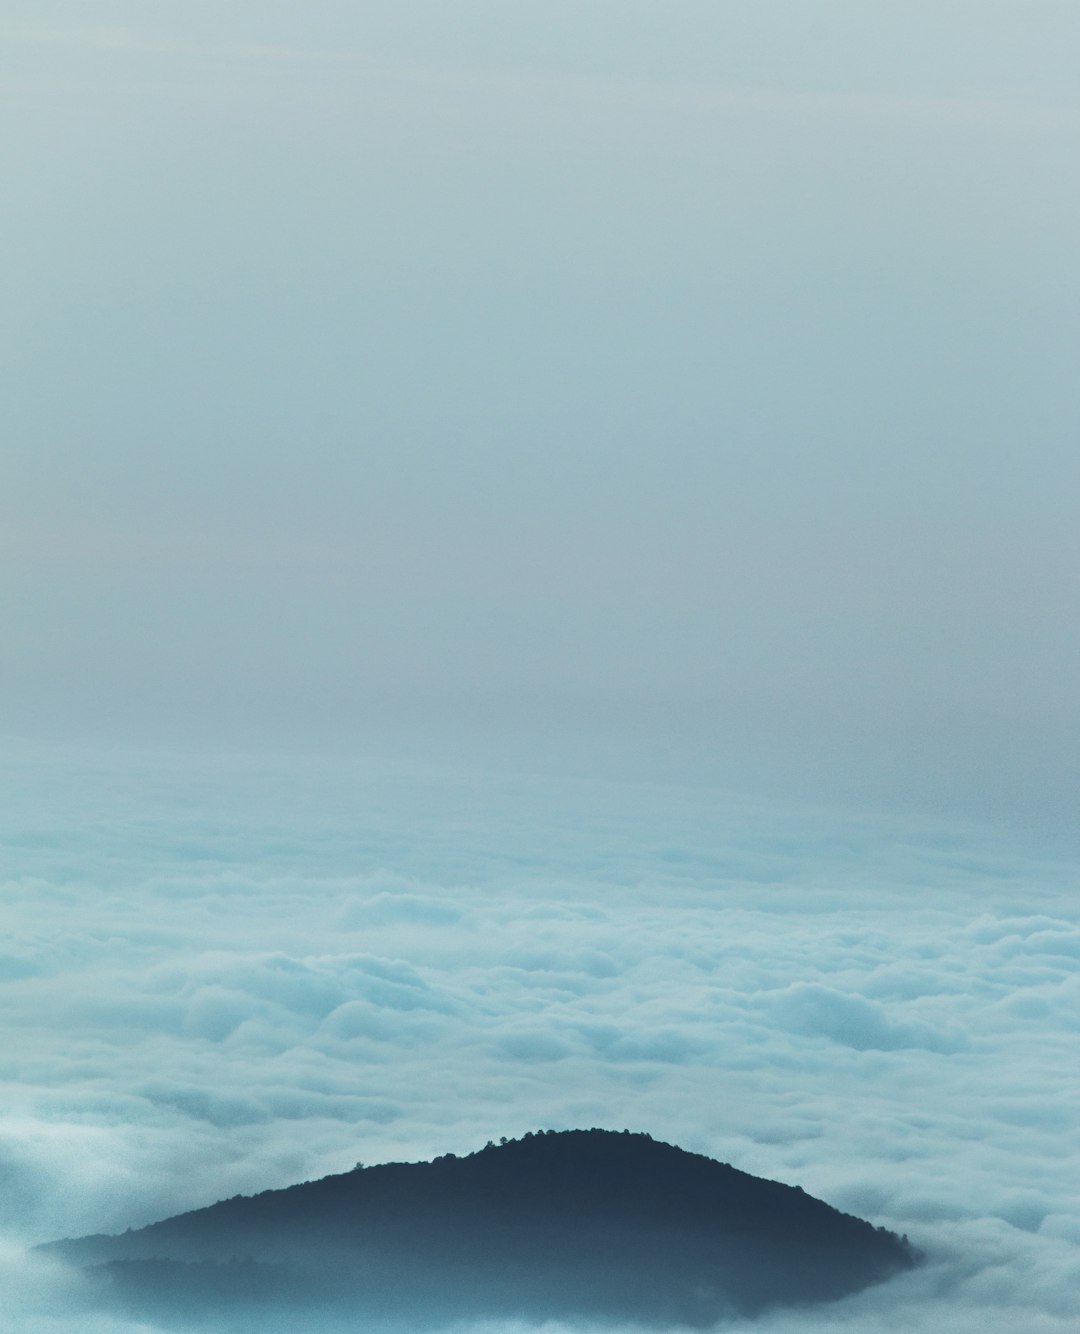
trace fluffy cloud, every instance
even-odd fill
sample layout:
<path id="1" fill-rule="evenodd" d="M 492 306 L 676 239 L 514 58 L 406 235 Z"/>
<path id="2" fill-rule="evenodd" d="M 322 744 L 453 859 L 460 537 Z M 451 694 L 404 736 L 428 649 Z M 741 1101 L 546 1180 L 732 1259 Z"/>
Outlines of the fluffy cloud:
<path id="1" fill-rule="evenodd" d="M 137 1224 L 187 1207 L 372 1161 L 460 1151 L 536 1126 L 629 1125 L 791 1183 L 910 1235 L 932 1258 L 919 1274 L 818 1316 L 782 1317 L 758 1328 L 765 1334 L 872 1327 L 930 1331 L 1065 1330 L 1080 1283 L 1075 1037 L 1080 1021 L 1080 937 L 1068 859 L 1003 843 L 982 829 L 938 829 L 839 813 L 747 805 L 717 791 L 412 774 L 373 767 L 324 772 L 230 766 L 215 773 L 153 767 L 12 771 L 5 818 L 8 930 L 3 953 L 3 1226 L 14 1244 Z M 65 1329 L 75 1287 L 19 1268 L 17 1329 Z"/>
<path id="2" fill-rule="evenodd" d="M 794 983 L 775 998 L 774 1011 L 779 1021 L 796 1032 L 810 1036 L 819 1035 L 860 1051 L 875 1050 L 890 1051 L 907 1048 L 920 1048 L 930 1051 L 955 1051 L 963 1045 L 962 1037 L 948 1035 L 918 1020 L 899 1022 L 892 1020 L 882 1005 L 856 994 L 851 994 L 818 984 Z"/>

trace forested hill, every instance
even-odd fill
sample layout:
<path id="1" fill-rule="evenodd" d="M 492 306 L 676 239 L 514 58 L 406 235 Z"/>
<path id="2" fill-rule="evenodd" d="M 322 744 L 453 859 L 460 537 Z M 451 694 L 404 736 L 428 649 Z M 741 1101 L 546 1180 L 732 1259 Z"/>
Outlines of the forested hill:
<path id="1" fill-rule="evenodd" d="M 102 1281 L 103 1299 L 182 1322 L 217 1304 L 266 1306 L 267 1312 L 300 1306 L 414 1322 L 490 1317 L 609 1319 L 660 1324 L 709 1324 L 727 1313 L 755 1313 L 768 1307 L 834 1299 L 911 1267 L 916 1257 L 905 1240 L 833 1208 L 798 1189 L 760 1178 L 639 1134 L 592 1130 L 539 1133 L 493 1145 L 468 1156 L 374 1166 L 251 1197 L 237 1197 L 118 1236 L 96 1236 L 55 1243 L 43 1249 L 94 1271 Z"/>

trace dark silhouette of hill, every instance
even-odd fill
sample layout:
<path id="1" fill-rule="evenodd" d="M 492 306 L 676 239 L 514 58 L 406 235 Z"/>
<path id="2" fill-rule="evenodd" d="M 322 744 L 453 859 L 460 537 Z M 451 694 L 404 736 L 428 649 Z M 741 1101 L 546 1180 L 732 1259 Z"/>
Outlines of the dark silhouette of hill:
<path id="1" fill-rule="evenodd" d="M 488 1147 L 466 1157 L 445 1156 L 429 1163 L 388 1163 L 250 1197 L 240 1196 L 118 1236 L 93 1236 L 51 1244 L 41 1249 L 91 1271 L 101 1284 L 102 1300 L 166 1324 L 193 1325 L 247 1311 L 253 1330 L 291 1310 L 287 1328 L 336 1328 L 335 1319 L 349 1317 L 350 1329 L 408 1320 L 410 1327 L 481 1318 L 556 1319 L 707 1326 L 726 1316 L 836 1299 L 911 1267 L 917 1258 L 907 1241 L 792 1188 L 637 1134 L 590 1130 L 538 1134 Z"/>

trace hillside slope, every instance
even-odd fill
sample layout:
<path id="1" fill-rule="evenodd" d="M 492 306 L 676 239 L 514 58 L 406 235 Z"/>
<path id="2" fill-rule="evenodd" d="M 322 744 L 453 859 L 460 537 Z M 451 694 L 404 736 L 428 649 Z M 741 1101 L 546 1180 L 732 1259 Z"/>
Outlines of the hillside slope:
<path id="1" fill-rule="evenodd" d="M 271 1312 L 304 1309 L 324 1316 L 431 1323 L 470 1318 L 570 1319 L 708 1325 L 727 1314 L 753 1314 L 770 1307 L 832 1300 L 911 1267 L 916 1258 L 905 1240 L 833 1208 L 801 1191 L 637 1134 L 592 1130 L 532 1134 L 461 1158 L 449 1155 L 428 1163 L 388 1163 L 250 1197 L 240 1196 L 118 1236 L 94 1236 L 54 1243 L 42 1249 L 96 1274 L 104 1302 L 181 1325 L 221 1311 L 263 1310 L 262 1328 Z"/>

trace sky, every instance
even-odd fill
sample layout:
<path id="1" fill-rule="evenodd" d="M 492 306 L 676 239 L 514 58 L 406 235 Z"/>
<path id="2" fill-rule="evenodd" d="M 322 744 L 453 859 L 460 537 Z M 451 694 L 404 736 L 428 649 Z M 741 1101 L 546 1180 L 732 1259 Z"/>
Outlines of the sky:
<path id="1" fill-rule="evenodd" d="M 1074 820 L 1080 793 L 1080 457 L 1075 366 L 1080 363 L 1080 9 L 1064 0 L 535 0 L 233 1 L 6 0 L 0 20 L 3 289 L 0 479 L 0 879 L 4 884 L 0 1260 L 20 1333 L 92 1328 L 75 1288 L 26 1259 L 28 1243 L 130 1225 L 217 1198 L 381 1159 L 458 1152 L 542 1125 L 627 1125 L 779 1178 L 913 1236 L 933 1262 L 902 1285 L 829 1313 L 828 1329 L 1059 1334 L 1080 1302 L 1075 1134 L 1078 936 Z M 761 1332 L 817 1334 L 808 1315 Z"/>
<path id="2" fill-rule="evenodd" d="M 1078 351 L 1076 6 L 1051 3 L 553 3 L 189 4 L 8 2 L 2 35 L 5 273 L 2 732 L 9 737 L 204 744 L 506 756 L 534 766 L 763 785 L 1026 822 L 1068 819 L 1078 791 L 1077 355 Z"/>

